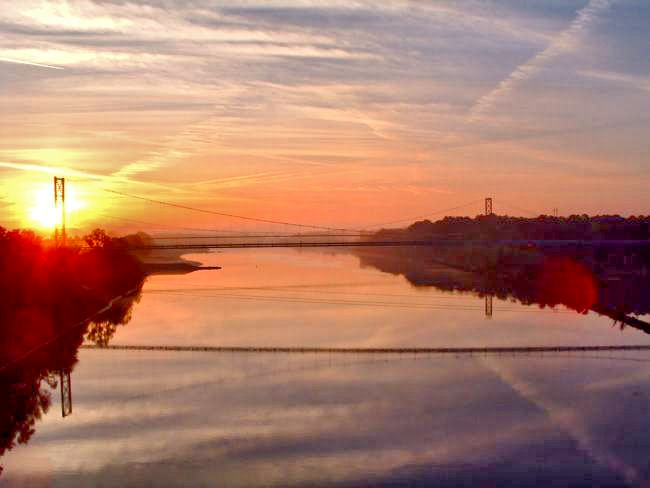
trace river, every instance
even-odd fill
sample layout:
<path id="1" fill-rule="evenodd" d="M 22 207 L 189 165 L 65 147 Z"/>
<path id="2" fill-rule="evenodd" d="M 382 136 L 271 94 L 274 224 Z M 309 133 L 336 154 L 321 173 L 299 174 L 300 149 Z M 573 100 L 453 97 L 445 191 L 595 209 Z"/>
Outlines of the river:
<path id="1" fill-rule="evenodd" d="M 82 346 L 71 375 L 72 414 L 62 418 L 59 391 L 52 390 L 52 406 L 35 424 L 31 440 L 8 451 L 0 461 L 3 467 L 0 486 L 481 486 L 535 486 L 561 480 L 564 486 L 642 485 L 650 476 L 647 454 L 650 443 L 650 350 L 629 351 L 502 354 L 293 353 L 99 349 Z M 185 256 L 223 269 L 149 277 L 127 323 L 117 327 L 110 346 L 309 348 L 422 348 L 650 345 L 650 336 L 632 328 L 613 327 L 612 319 L 590 312 L 582 314 L 561 305 L 552 309 L 460 291 L 413 285 L 402 273 L 385 273 L 349 252 L 269 249 L 219 252 Z M 462 272 L 441 267 L 435 272 L 453 277 Z"/>

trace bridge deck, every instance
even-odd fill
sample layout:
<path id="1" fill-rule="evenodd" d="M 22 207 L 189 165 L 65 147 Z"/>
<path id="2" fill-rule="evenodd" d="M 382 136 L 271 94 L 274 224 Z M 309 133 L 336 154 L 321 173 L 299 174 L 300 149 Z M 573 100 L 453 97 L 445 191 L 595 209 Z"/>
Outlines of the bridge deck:
<path id="1" fill-rule="evenodd" d="M 650 350 L 650 345 L 630 345 L 572 346 L 477 347 L 394 348 L 347 348 L 325 347 L 259 347 L 255 346 L 245 347 L 209 346 L 180 346 L 148 345 L 120 345 L 98 346 L 90 344 L 84 344 L 80 348 L 87 349 L 149 351 L 207 352 L 262 353 L 322 353 L 345 354 L 493 354 L 524 354 L 552 352 L 581 352 L 646 351 Z"/>
<path id="2" fill-rule="evenodd" d="M 382 247 L 415 246 L 432 246 L 436 245 L 453 246 L 473 245 L 488 246 L 531 246 L 543 248 L 560 247 L 641 247 L 650 246 L 650 240 L 641 241 L 637 240 L 597 241 L 557 240 L 478 240 L 446 239 L 430 239 L 404 240 L 390 240 L 372 241 L 368 240 L 350 241 L 283 241 L 227 242 L 187 243 L 157 244 L 129 247 L 132 250 L 199 249 L 275 248 L 305 248 L 328 247 Z"/>
<path id="3" fill-rule="evenodd" d="M 435 243 L 430 240 L 414 240 L 412 241 L 350 241 L 346 242 L 342 241 L 323 241 L 279 242 L 250 242 L 236 243 L 228 242 L 198 243 L 165 244 L 157 245 L 136 246 L 130 247 L 130 249 L 137 250 L 190 249 L 249 248 L 285 248 L 308 247 L 377 247 L 400 246 L 430 246 Z"/>

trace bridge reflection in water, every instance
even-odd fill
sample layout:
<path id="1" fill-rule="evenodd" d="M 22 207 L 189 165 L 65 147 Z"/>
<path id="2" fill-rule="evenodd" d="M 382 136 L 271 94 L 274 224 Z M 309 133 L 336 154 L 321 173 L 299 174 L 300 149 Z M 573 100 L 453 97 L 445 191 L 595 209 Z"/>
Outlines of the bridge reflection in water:
<path id="1" fill-rule="evenodd" d="M 80 323 L 74 319 L 78 314 L 60 310 L 22 312 L 2 317 L 7 331 L 22 331 L 12 339 L 8 337 L 2 345 L 3 354 L 0 369 L 1 396 L 10 400 L 0 408 L 0 422 L 5 435 L 0 446 L 0 455 L 20 442 L 27 442 L 31 432 L 36 421 L 46 413 L 52 402 L 42 383 L 60 389 L 61 413 L 64 418 L 72 413 L 72 375 L 79 350 L 132 351 L 201 352 L 220 354 L 242 354 L 249 357 L 266 354 L 303 355 L 313 354 L 318 360 L 316 367 L 339 367 L 350 363 L 349 358 L 358 356 L 364 360 L 378 361 L 439 356 L 462 358 L 477 355 L 531 356 L 553 358 L 560 354 L 576 358 L 616 359 L 612 353 L 650 350 L 650 345 L 590 345 L 580 346 L 570 345 L 514 347 L 358 348 L 306 347 L 262 347 L 174 346 L 150 344 L 110 345 L 117 327 L 129 322 L 131 309 L 139 298 L 141 283 L 136 293 L 117 301 L 91 320 Z M 608 270 L 598 273 L 583 265 L 568 265 L 563 261 L 548 272 L 532 273 L 528 267 L 506 267 L 484 273 L 468 272 L 456 268 L 453 274 L 439 262 L 443 260 L 455 266 L 453 254 L 445 255 L 430 247 L 418 247 L 400 251 L 360 249 L 358 253 L 361 264 L 394 274 L 402 274 L 412 285 L 477 296 L 483 299 L 485 317 L 491 318 L 500 309 L 493 299 L 514 301 L 536 310 L 562 305 L 579 313 L 594 312 L 648 333 L 650 325 L 635 316 L 650 313 L 650 284 L 631 273 L 616 281 L 605 280 Z M 25 337 L 40 339 L 44 346 L 35 350 L 36 343 L 25 342 Z M 65 331 L 55 342 L 48 338 L 53 331 Z M 576 289 L 589 291 L 587 295 L 574 293 Z M 35 351 L 24 358 L 22 352 Z M 625 358 L 630 360 L 647 361 L 642 358 Z M 261 373 L 273 375 L 273 370 Z M 572 276 L 567 270 L 577 272 Z"/>
<path id="2" fill-rule="evenodd" d="M 650 351 L 650 345 L 600 346 L 499 347 L 378 348 L 329 348 L 307 347 L 231 347 L 185 346 L 123 345 L 98 346 L 86 344 L 79 349 L 102 351 L 109 355 L 112 351 L 191 353 L 213 354 L 223 360 L 236 358 L 245 365 L 243 374 L 218 379 L 213 382 L 223 386 L 233 383 L 262 378 L 283 377 L 291 373 L 313 373 L 362 365 L 415 360 L 423 360 L 440 357 L 456 360 L 478 357 L 521 358 L 533 357 L 537 360 L 543 359 L 553 360 L 559 357 L 575 360 L 602 360 L 650 362 L 650 358 L 639 358 L 617 353 L 643 352 Z M 263 366 L 270 355 L 278 358 L 273 363 L 280 361 L 278 367 L 270 368 Z M 171 384 L 164 388 L 165 393 L 184 390 L 185 386 Z M 133 400 L 161 393 L 155 391 L 148 394 L 136 394 L 122 401 Z M 259 365 L 255 364 L 259 357 Z"/>
<path id="3" fill-rule="evenodd" d="M 514 355 L 567 352 L 604 352 L 643 351 L 650 350 L 650 345 L 644 344 L 635 345 L 603 346 L 551 346 L 495 347 L 458 347 L 412 348 L 408 347 L 398 348 L 347 348 L 325 347 L 266 347 L 250 346 L 232 347 L 210 346 L 128 345 L 119 345 L 99 346 L 87 344 L 79 347 L 82 349 L 136 351 L 198 352 L 268 354 L 268 353 L 283 354 L 375 355 L 383 355 L 388 356 L 409 354 L 418 355 L 499 355 L 503 354 Z"/>

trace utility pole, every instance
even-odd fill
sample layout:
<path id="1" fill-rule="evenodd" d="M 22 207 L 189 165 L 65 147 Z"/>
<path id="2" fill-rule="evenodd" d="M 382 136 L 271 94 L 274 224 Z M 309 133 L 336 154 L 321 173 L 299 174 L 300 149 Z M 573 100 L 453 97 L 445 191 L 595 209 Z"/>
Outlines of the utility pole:
<path id="1" fill-rule="evenodd" d="M 492 215 L 493 211 L 492 210 L 492 199 L 491 197 L 487 197 L 486 199 L 485 197 L 485 215 L 487 216 Z"/>
<path id="2" fill-rule="evenodd" d="M 60 219 L 55 228 L 55 242 L 57 247 L 66 245 L 65 213 L 65 178 L 55 177 L 54 178 L 54 200 L 55 210 L 60 213 Z"/>

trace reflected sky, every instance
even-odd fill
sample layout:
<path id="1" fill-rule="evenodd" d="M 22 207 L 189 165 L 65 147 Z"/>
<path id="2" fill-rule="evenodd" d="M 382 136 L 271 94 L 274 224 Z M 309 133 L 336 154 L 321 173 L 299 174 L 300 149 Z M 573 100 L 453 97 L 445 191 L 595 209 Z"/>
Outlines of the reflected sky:
<path id="1" fill-rule="evenodd" d="M 83 350 L 74 376 L 75 414 L 64 421 L 54 415 L 46 417 L 28 448 L 19 447 L 5 456 L 6 483 L 54 481 L 63 486 L 86 486 L 90 483 L 111 486 L 137 486 L 156 479 L 159 486 L 213 485 L 222 483 L 228 486 L 300 486 L 316 484 L 355 486 L 369 480 L 381 485 L 414 479 L 450 486 L 484 479 L 502 485 L 517 480 L 517 487 L 557 479 L 589 487 L 588 479 L 619 484 L 626 480 L 634 485 L 647 476 L 648 387 L 650 380 L 650 356 L 646 353 L 620 353 L 614 357 L 577 355 L 561 357 L 401 357 L 389 356 L 257 355 L 218 353 L 145 352 Z"/>
<path id="2" fill-rule="evenodd" d="M 205 271 L 179 276 L 151 276 L 145 285 L 141 301 L 133 310 L 131 322 L 118 330 L 111 343 L 115 345 L 135 344 L 140 345 L 302 347 L 477 347 L 557 345 L 649 344 L 647 334 L 628 328 L 622 333 L 612 326 L 613 320 L 593 313 L 582 315 L 562 307 L 540 309 L 537 305 L 527 306 L 494 298 L 492 320 L 485 320 L 485 299 L 472 294 L 450 293 L 430 287 L 413 287 L 402 277 L 381 272 L 370 266 L 360 267 L 360 259 L 350 254 L 284 250 L 266 250 L 258 252 L 236 251 L 188 256 L 209 265 L 221 265 L 223 270 Z M 446 268 L 445 273 L 456 272 Z"/>
<path id="3" fill-rule="evenodd" d="M 536 486 L 554 483 L 577 486 L 640 485 L 648 479 L 650 355 L 647 351 L 622 352 L 550 353 L 527 355 L 300 354 L 209 352 L 134 351 L 81 348 L 72 375 L 73 415 L 61 419 L 59 394 L 53 392 L 51 409 L 39 422 L 28 445 L 20 445 L 3 455 L 0 486 L 176 486 L 273 486 L 407 486 L 411 483 L 439 486 Z M 639 330 L 613 328 L 611 319 L 590 313 L 585 316 L 561 307 L 555 311 L 494 299 L 493 317 L 485 319 L 483 297 L 412 286 L 405 278 L 365 266 L 353 254 L 267 250 L 259 252 L 231 252 L 188 256 L 224 268 L 182 275 L 149 277 L 129 324 L 118 326 L 111 345 L 427 347 L 650 344 Z"/>

